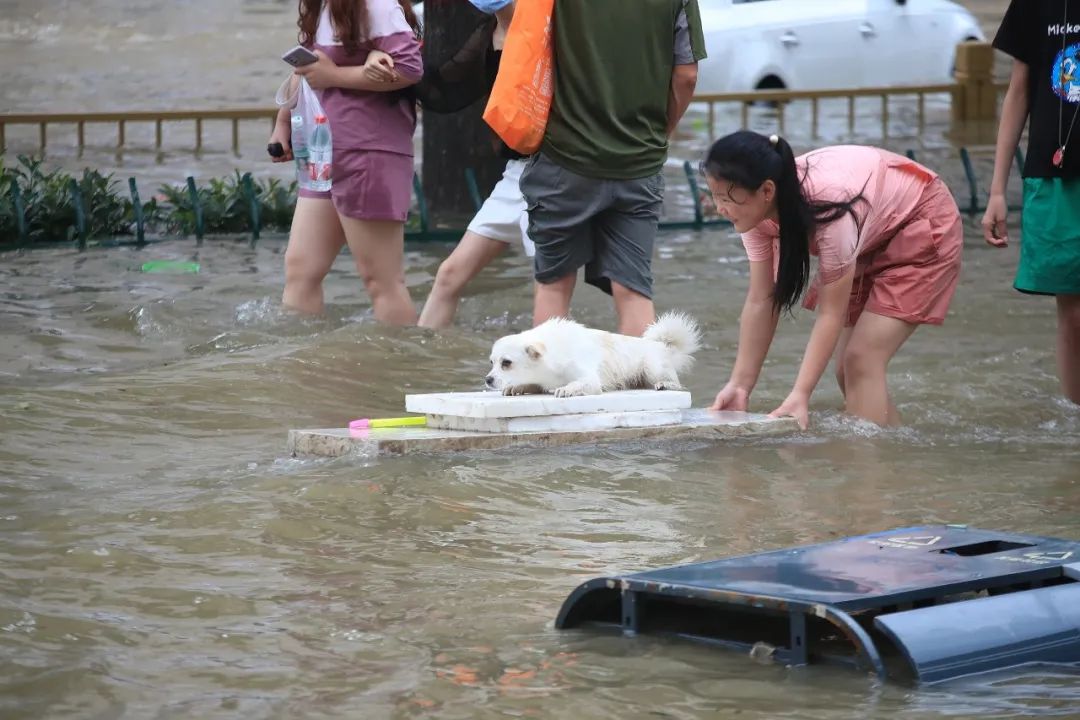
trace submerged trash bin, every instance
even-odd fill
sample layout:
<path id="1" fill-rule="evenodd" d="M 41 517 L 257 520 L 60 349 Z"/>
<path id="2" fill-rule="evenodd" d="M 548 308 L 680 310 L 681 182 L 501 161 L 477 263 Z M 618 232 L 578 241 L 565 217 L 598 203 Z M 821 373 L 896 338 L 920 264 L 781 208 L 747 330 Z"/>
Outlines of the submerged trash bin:
<path id="1" fill-rule="evenodd" d="M 555 623 L 558 629 L 586 628 L 682 637 L 748 652 L 755 647 L 769 647 L 772 659 L 792 665 L 836 663 L 866 668 L 879 676 L 928 683 L 1031 663 L 1080 663 L 1080 543 L 1054 538 L 1004 533 L 958 526 L 929 526 L 895 530 L 812 545 L 592 580 L 577 587 L 564 602 Z"/>

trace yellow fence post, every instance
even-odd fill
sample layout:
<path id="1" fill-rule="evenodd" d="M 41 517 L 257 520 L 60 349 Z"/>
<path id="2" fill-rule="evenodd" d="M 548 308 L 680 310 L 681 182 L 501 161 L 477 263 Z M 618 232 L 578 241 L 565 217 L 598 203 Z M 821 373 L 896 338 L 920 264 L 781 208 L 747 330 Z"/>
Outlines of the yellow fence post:
<path id="1" fill-rule="evenodd" d="M 983 42 L 964 42 L 957 46 L 955 77 L 957 84 L 952 106 L 952 130 L 954 135 L 961 135 L 975 140 L 985 137 L 996 120 L 998 95 L 993 76 L 994 64 L 994 52 L 991 44 Z"/>

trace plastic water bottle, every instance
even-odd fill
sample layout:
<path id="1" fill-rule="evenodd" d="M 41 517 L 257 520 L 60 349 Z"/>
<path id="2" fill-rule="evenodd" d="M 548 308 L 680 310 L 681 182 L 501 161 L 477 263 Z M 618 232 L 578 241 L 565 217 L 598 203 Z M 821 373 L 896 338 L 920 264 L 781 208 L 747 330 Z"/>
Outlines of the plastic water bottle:
<path id="1" fill-rule="evenodd" d="M 296 174 L 299 187 L 305 189 L 311 189 L 311 177 L 307 136 L 303 115 L 295 112 L 291 117 L 291 141 L 296 170 Z"/>
<path id="2" fill-rule="evenodd" d="M 329 125 L 326 116 L 320 114 L 315 116 L 315 124 L 309 143 L 310 160 L 309 165 L 311 189 L 317 191 L 327 191 L 331 189 L 332 165 L 332 139 Z"/>

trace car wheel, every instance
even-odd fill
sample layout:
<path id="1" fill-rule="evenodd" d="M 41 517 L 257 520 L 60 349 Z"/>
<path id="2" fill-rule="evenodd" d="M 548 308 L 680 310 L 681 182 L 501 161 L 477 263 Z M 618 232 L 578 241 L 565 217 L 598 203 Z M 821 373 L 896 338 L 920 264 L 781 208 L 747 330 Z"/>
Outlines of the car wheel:
<path id="1" fill-rule="evenodd" d="M 759 81 L 754 90 L 779 90 L 786 89 L 786 86 L 782 79 L 774 75 L 769 75 Z"/>
<path id="2" fill-rule="evenodd" d="M 782 90 L 787 89 L 785 84 L 782 79 L 774 75 L 768 75 L 760 80 L 755 87 L 755 90 Z M 759 107 L 776 107 L 777 103 L 770 101 L 756 101 L 749 104 Z"/>

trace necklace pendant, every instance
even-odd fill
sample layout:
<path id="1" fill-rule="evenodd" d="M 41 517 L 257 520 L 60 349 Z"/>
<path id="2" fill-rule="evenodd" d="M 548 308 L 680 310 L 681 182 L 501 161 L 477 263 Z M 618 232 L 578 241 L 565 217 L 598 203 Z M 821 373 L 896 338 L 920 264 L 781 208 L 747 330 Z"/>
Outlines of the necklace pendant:
<path id="1" fill-rule="evenodd" d="M 1052 162 L 1053 166 L 1060 169 L 1063 165 L 1064 161 L 1064 147 L 1059 147 L 1054 153 L 1052 157 Z"/>

